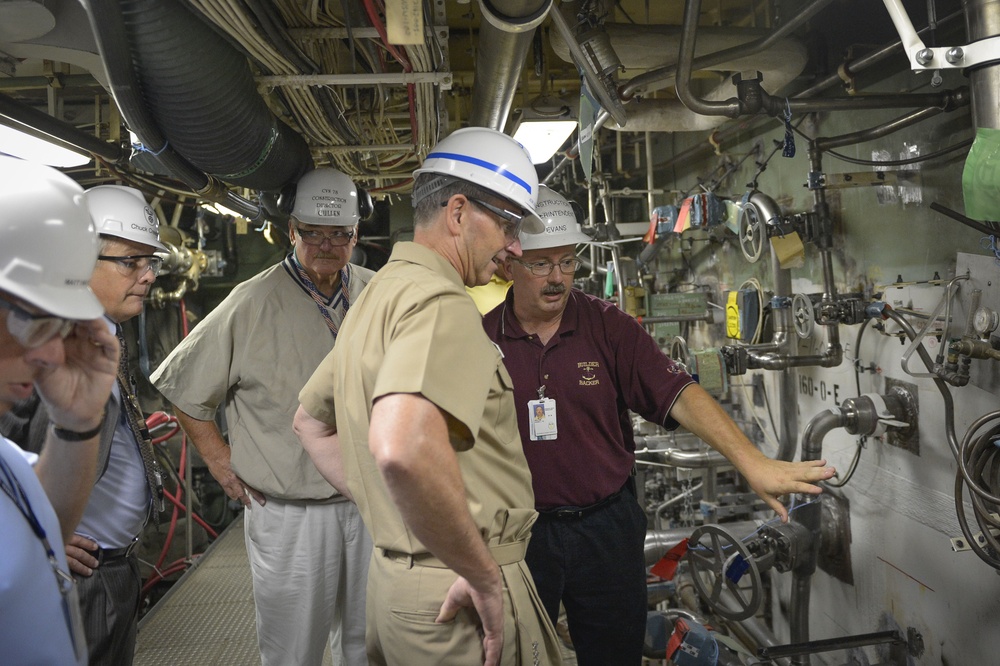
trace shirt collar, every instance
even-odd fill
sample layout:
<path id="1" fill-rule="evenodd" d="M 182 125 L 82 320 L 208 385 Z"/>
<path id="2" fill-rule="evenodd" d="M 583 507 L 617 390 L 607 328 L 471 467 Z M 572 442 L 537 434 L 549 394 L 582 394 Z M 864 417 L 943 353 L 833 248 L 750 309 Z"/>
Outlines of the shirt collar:
<path id="1" fill-rule="evenodd" d="M 440 275 L 460 288 L 465 287 L 463 280 L 454 266 L 438 253 L 427 247 L 411 241 L 396 242 L 393 248 L 389 261 L 400 261 L 419 265 L 427 268 Z"/>
<path id="2" fill-rule="evenodd" d="M 522 338 L 528 336 L 514 314 L 514 289 L 510 288 L 507 292 L 501 314 L 503 335 L 510 338 Z M 577 301 L 580 296 L 577 289 L 571 288 L 566 307 L 562 315 L 556 337 L 575 331 L 579 322 L 579 309 Z"/>

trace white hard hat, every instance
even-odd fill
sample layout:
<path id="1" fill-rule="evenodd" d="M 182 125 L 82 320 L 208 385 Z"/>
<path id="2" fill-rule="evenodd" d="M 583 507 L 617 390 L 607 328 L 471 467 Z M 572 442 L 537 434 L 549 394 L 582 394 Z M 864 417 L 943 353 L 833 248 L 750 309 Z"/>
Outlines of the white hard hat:
<path id="1" fill-rule="evenodd" d="M 592 240 L 582 232 L 575 212 L 569 202 L 561 195 L 545 185 L 540 185 L 538 205 L 536 211 L 544 226 L 543 232 L 536 234 L 520 234 L 520 242 L 522 250 L 533 250 L 574 245 Z"/>
<path id="2" fill-rule="evenodd" d="M 159 241 L 159 221 L 154 211 L 146 202 L 142 193 L 134 188 L 116 185 L 102 185 L 91 188 L 85 192 L 85 199 L 89 207 L 99 234 L 123 239 L 151 246 L 160 251 L 167 251 L 167 247 Z"/>
<path id="3" fill-rule="evenodd" d="M 297 181 L 294 203 L 291 212 L 292 217 L 305 224 L 329 226 L 353 226 L 370 214 L 371 203 L 366 193 L 357 186 L 347 175 L 336 169 L 330 168 L 317 168 L 306 173 Z"/>
<path id="4" fill-rule="evenodd" d="M 538 179 L 536 170 L 525 148 L 511 137 L 493 129 L 478 127 L 469 127 L 457 130 L 439 142 L 427 156 L 420 168 L 414 171 L 414 177 L 427 173 L 444 175 L 470 182 L 518 205 L 527 212 L 522 225 L 522 231 L 529 233 L 540 233 L 542 229 L 541 221 L 535 213 L 538 190 Z M 438 188 L 432 186 L 423 192 L 414 192 L 414 205 Z"/>
<path id="5" fill-rule="evenodd" d="M 50 167 L 0 155 L 0 288 L 49 314 L 69 319 L 87 320 L 100 317 L 105 310 L 88 286 L 99 252 L 99 241 L 92 218 L 83 199 L 83 189 L 69 177 Z"/>

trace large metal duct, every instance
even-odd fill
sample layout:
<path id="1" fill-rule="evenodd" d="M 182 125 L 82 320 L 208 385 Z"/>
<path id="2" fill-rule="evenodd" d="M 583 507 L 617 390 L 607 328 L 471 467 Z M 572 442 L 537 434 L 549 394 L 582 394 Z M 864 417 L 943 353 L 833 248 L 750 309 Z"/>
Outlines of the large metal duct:
<path id="1" fill-rule="evenodd" d="M 473 104 L 469 121 L 470 125 L 502 130 L 506 122 L 517 86 L 518 80 L 536 29 L 545 18 L 552 4 L 552 0 L 478 0 L 483 17 L 480 29 L 472 97 Z"/>
<path id="2" fill-rule="evenodd" d="M 681 27 L 664 25 L 646 26 L 606 23 L 604 28 L 627 73 L 676 66 L 681 38 Z M 706 67 L 711 71 L 728 72 L 755 70 L 763 73 L 763 86 L 771 95 L 782 89 L 804 70 L 808 57 L 805 46 L 794 38 L 778 39 L 766 50 L 750 56 L 738 57 Z M 611 122 L 604 126 L 615 130 L 672 132 L 709 130 L 725 122 L 725 118 L 701 115 L 690 111 L 675 99 L 644 99 L 626 106 L 627 128 Z M 769 31 L 752 29 L 699 28 L 696 56 L 712 54 L 753 42 L 766 36 Z M 733 95 L 734 89 L 727 76 L 722 76 L 720 81 L 709 81 L 710 86 L 700 94 L 703 98 L 715 101 L 727 99 Z M 552 48 L 558 57 L 572 63 L 568 45 L 560 34 L 553 32 L 551 39 Z M 646 93 L 673 85 L 674 77 L 665 77 L 644 87 Z"/>

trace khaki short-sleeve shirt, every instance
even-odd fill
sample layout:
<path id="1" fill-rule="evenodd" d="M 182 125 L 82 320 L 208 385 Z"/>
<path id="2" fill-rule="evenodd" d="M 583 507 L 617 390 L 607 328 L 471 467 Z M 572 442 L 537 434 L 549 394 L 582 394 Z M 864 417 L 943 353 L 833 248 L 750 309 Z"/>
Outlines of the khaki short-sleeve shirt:
<path id="1" fill-rule="evenodd" d="M 323 500 L 338 494 L 321 475 L 292 431 L 292 420 L 298 405 L 298 391 L 334 345 L 334 339 L 314 301 L 286 272 L 282 263 L 269 268 L 237 286 L 223 302 L 193 328 L 150 377 L 153 384 L 177 408 L 198 420 L 213 421 L 218 407 L 225 402 L 233 469 L 243 480 L 266 495 L 287 500 Z M 352 264 L 349 292 L 352 307 L 374 272 Z"/>
<path id="2" fill-rule="evenodd" d="M 396 243 L 388 264 L 379 272 L 346 317 L 335 348 L 320 365 L 300 394 L 301 405 L 314 417 L 337 426 L 347 481 L 377 548 L 419 554 L 427 549 L 410 533 L 389 496 L 367 446 L 372 404 L 380 397 L 395 393 L 416 393 L 425 397 L 465 426 L 475 439 L 472 443 L 453 441 L 462 473 L 469 509 L 485 540 L 495 543 L 525 538 L 534 514 L 530 476 L 517 431 L 512 384 L 498 349 L 484 334 L 480 315 L 453 267 L 433 251 L 413 243 Z"/>

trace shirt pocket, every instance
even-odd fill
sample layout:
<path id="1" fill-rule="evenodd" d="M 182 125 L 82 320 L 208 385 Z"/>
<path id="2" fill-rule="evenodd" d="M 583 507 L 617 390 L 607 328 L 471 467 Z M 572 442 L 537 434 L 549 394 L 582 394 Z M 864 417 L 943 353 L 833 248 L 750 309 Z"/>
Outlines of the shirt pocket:
<path id="1" fill-rule="evenodd" d="M 494 401 L 497 406 L 497 413 L 493 419 L 495 434 L 498 440 L 506 445 L 521 447 L 521 440 L 518 428 L 513 382 L 511 377 L 503 363 L 502 359 L 498 358 L 491 392 L 491 396 L 496 395 Z"/>

